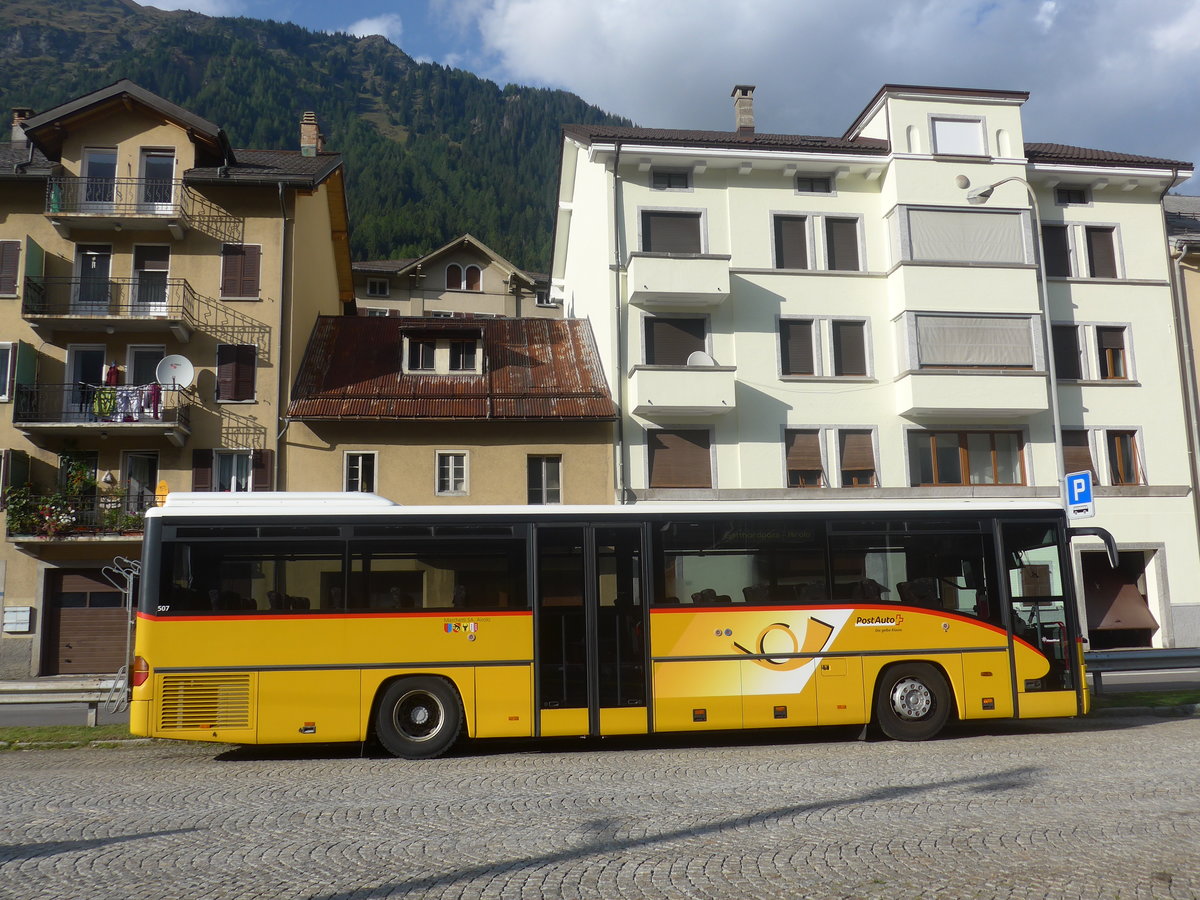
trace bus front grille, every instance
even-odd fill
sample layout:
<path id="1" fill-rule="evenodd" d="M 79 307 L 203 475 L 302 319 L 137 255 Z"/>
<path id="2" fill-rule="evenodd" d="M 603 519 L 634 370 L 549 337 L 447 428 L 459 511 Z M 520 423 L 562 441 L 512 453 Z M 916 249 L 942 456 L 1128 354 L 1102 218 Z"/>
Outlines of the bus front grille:
<path id="1" fill-rule="evenodd" d="M 163 675 L 161 682 L 160 730 L 246 729 L 250 727 L 251 676 L 247 674 L 213 674 Z"/>

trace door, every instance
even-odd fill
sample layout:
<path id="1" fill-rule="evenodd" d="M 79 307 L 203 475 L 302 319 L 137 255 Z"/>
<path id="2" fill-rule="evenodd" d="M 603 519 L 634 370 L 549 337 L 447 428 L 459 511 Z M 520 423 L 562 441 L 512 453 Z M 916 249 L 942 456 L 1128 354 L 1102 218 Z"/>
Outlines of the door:
<path id="1" fill-rule="evenodd" d="M 158 479 L 158 453 L 153 451 L 131 451 L 125 454 L 125 494 L 124 501 L 126 514 L 139 515 L 155 504 L 156 491 Z"/>
<path id="2" fill-rule="evenodd" d="M 142 245 L 134 248 L 134 256 L 133 315 L 142 315 L 161 316 L 167 312 L 167 280 L 170 256 L 170 247 L 163 245 L 148 246 Z"/>
<path id="3" fill-rule="evenodd" d="M 105 349 L 101 346 L 87 346 L 73 345 L 68 348 L 67 371 L 67 383 L 64 390 L 64 400 L 63 421 L 95 421 L 107 411 L 111 412 L 99 396 L 104 385 Z"/>
<path id="4" fill-rule="evenodd" d="M 110 279 L 112 249 L 107 245 L 80 245 L 77 250 L 76 264 L 78 284 L 73 303 L 72 313 L 108 314 L 112 287 Z"/>
<path id="5" fill-rule="evenodd" d="M 175 159 L 173 151 L 143 151 L 141 157 L 141 183 L 139 191 L 139 212 L 165 215 L 171 213 L 173 204 L 174 174 Z"/>
<path id="6" fill-rule="evenodd" d="M 536 533 L 537 572 L 536 661 L 540 735 L 590 735 L 644 733 L 647 729 L 646 609 L 643 538 L 640 526 L 539 526 Z"/>
<path id="7" fill-rule="evenodd" d="M 83 210 L 93 212 L 109 212 L 113 209 L 116 193 L 117 153 L 115 149 L 91 149 L 85 151 L 84 166 L 84 185 Z"/>

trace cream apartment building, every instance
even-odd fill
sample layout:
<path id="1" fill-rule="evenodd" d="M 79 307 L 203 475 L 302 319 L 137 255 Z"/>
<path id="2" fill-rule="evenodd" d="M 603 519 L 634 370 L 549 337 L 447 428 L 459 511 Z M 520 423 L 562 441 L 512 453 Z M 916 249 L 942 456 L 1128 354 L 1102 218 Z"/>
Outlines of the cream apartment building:
<path id="1" fill-rule="evenodd" d="M 1119 571 L 1109 570 L 1097 545 L 1076 545 L 1074 565 L 1085 587 L 1090 646 L 1200 645 L 1200 555 L 1181 351 L 1164 230 L 1162 196 L 1193 171 L 1188 163 L 1064 145 L 1026 142 L 1021 115 L 1025 92 L 885 85 L 840 137 L 761 134 L 754 127 L 752 86 L 734 89 L 735 131 L 713 132 L 593 126 L 565 126 L 551 286 L 566 315 L 590 318 L 619 414 L 613 488 L 623 503 L 669 499 L 867 499 L 888 506 L 928 497 L 983 497 L 1002 503 L 1059 496 L 1063 472 L 1094 471 L 1098 524 L 1113 532 L 1122 551 Z"/>

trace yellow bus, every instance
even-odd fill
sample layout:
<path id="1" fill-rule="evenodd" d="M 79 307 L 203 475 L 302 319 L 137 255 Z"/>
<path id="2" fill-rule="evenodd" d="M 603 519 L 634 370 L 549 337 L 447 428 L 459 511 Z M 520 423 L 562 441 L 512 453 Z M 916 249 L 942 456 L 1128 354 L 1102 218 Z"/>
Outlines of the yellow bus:
<path id="1" fill-rule="evenodd" d="M 174 494 L 147 516 L 132 680 L 131 730 L 145 736 L 249 744 L 361 741 L 373 738 L 401 758 L 440 756 L 459 739 L 607 735 L 872 724 L 896 740 L 923 740 L 938 734 L 948 720 L 1084 715 L 1089 706 L 1068 542 L 1082 531 L 1102 540 L 1113 555 L 1112 538 L 1098 529 L 1071 529 L 1062 509 L 1046 503 L 963 500 L 945 501 L 662 504 L 601 507 L 401 507 L 371 494 Z"/>

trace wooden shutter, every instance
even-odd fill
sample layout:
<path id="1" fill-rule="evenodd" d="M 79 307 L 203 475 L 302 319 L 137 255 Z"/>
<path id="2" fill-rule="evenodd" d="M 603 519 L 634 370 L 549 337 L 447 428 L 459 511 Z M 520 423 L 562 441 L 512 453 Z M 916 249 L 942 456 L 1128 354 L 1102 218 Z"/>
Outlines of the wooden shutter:
<path id="1" fill-rule="evenodd" d="M 257 492 L 274 490 L 274 450 L 253 450 L 252 458 L 251 490 Z"/>
<path id="2" fill-rule="evenodd" d="M 646 319 L 646 363 L 650 365 L 664 365 L 683 366 L 692 352 L 705 350 L 705 319 L 678 319 L 657 317 Z"/>
<path id="3" fill-rule="evenodd" d="M 480 291 L 482 288 L 481 280 L 482 281 L 481 269 L 477 266 L 467 266 L 465 272 L 465 289 L 469 291 Z"/>
<path id="4" fill-rule="evenodd" d="M 1086 232 L 1089 261 L 1089 270 L 1091 277 L 1116 278 L 1117 274 L 1115 251 L 1115 232 L 1113 228 L 1088 227 Z"/>
<path id="5" fill-rule="evenodd" d="M 17 291 L 17 280 L 19 268 L 20 241 L 0 241 L 0 295 L 15 295 Z"/>
<path id="6" fill-rule="evenodd" d="M 781 358 L 784 375 L 815 375 L 812 335 L 813 324 L 812 320 L 782 320 L 780 324 Z"/>
<path id="7" fill-rule="evenodd" d="M 194 449 L 192 453 L 192 490 L 199 492 L 208 492 L 213 490 L 213 475 L 214 453 L 213 449 Z"/>
<path id="8" fill-rule="evenodd" d="M 807 221 L 806 217 L 776 216 L 774 221 L 775 225 L 775 268 L 788 269 L 808 269 L 807 248 Z"/>
<path id="9" fill-rule="evenodd" d="M 456 264 L 449 264 L 446 270 L 446 288 L 449 290 L 458 290 L 462 289 L 463 281 L 463 272 L 462 267 Z"/>
<path id="10" fill-rule="evenodd" d="M 1061 379 L 1078 379 L 1082 378 L 1078 340 L 1078 332 L 1076 326 L 1052 326 L 1052 335 L 1056 372 L 1056 378 Z"/>
<path id="11" fill-rule="evenodd" d="M 1047 276 L 1064 277 L 1070 277 L 1070 262 L 1068 232 L 1067 226 L 1055 225 L 1048 225 L 1042 227 L 1042 239 L 1044 258 L 1043 262 Z"/>
<path id="12" fill-rule="evenodd" d="M 1084 430 L 1064 430 L 1062 434 L 1064 465 L 1067 473 L 1086 471 L 1092 472 L 1093 480 L 1097 478 L 1090 447 L 1088 432 Z"/>
<path id="13" fill-rule="evenodd" d="M 865 344 L 865 322 L 836 321 L 831 324 L 834 348 L 834 375 L 867 375 Z"/>
<path id="14" fill-rule="evenodd" d="M 258 245 L 225 244 L 222 251 L 222 265 L 221 296 L 228 298 L 252 298 L 258 296 L 260 288 L 261 249 Z"/>
<path id="15" fill-rule="evenodd" d="M 700 213 L 652 212 L 643 212 L 643 229 L 642 242 L 644 251 L 674 253 L 701 253 Z"/>
<path id="16" fill-rule="evenodd" d="M 856 219 L 826 218 L 828 269 L 833 270 L 859 271 L 858 224 Z"/>
<path id="17" fill-rule="evenodd" d="M 823 473 L 820 445 L 819 432 L 814 430 L 810 431 L 804 430 L 793 431 L 789 429 L 786 433 L 786 464 L 789 472 L 808 472 Z"/>
<path id="18" fill-rule="evenodd" d="M 711 488 L 710 436 L 706 430 L 660 431 L 648 433 L 650 480 L 650 488 Z"/>
<path id="19" fill-rule="evenodd" d="M 255 393 L 256 351 L 255 345 L 240 345 L 224 344 L 217 347 L 217 399 L 225 401 L 253 400 Z"/>

